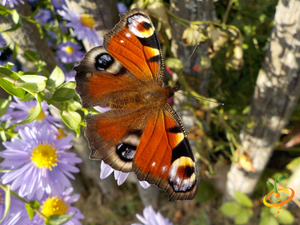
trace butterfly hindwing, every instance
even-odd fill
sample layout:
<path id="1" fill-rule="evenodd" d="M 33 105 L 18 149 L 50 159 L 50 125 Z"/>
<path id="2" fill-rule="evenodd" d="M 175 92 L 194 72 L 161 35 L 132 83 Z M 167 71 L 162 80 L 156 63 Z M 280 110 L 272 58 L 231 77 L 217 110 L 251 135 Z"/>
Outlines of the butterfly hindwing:
<path id="1" fill-rule="evenodd" d="M 168 193 L 170 201 L 181 199 L 193 199 L 197 191 L 198 183 L 195 162 L 192 151 L 179 117 L 173 109 L 167 104 L 164 107 L 151 114 L 148 121 L 135 154 L 133 168 L 139 179 L 147 181 L 154 184 L 163 189 Z"/>
<path id="2" fill-rule="evenodd" d="M 80 96 L 84 108 L 98 106 L 111 108 L 107 112 L 90 116 L 86 120 L 87 127 L 86 134 L 91 150 L 90 159 L 101 159 L 115 169 L 125 172 L 134 171 L 139 180 L 145 180 L 163 189 L 168 193 L 170 201 L 191 199 L 195 196 L 198 185 L 198 178 L 193 154 L 180 119 L 174 110 L 165 102 L 174 95 L 176 88 L 170 87 L 162 87 L 164 69 L 159 42 L 153 25 L 149 16 L 142 9 L 134 9 L 121 15 L 121 20 L 104 38 L 104 47 L 100 46 L 92 49 L 86 54 L 80 63 L 76 68 L 76 91 Z"/>
<path id="3" fill-rule="evenodd" d="M 138 9 L 134 9 L 130 11 L 120 15 L 121 19 L 119 23 L 108 33 L 104 37 L 104 46 L 110 54 L 132 73 L 145 83 L 151 83 L 155 82 L 161 85 L 163 81 L 163 74 L 164 70 L 163 61 L 161 55 L 160 45 L 153 25 L 150 18 L 143 10 Z"/>
<path id="4" fill-rule="evenodd" d="M 87 118 L 86 123 L 87 123 L 86 136 L 88 138 L 91 150 L 90 159 L 101 159 L 115 169 L 125 172 L 130 172 L 132 169 L 132 162 L 146 122 L 147 112 L 143 108 L 136 110 L 127 110 L 113 109 L 107 112 L 91 116 Z M 140 120 L 135 119 L 140 117 Z"/>

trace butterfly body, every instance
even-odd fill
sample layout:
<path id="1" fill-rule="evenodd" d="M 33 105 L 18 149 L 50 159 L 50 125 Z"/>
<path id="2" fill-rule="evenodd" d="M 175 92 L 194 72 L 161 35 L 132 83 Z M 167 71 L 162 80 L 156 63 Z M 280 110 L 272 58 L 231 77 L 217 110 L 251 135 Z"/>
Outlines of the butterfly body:
<path id="1" fill-rule="evenodd" d="M 169 98 L 173 96 L 177 88 L 173 87 L 162 87 L 164 70 L 159 43 L 152 23 L 148 15 L 140 9 L 134 9 L 121 15 L 121 20 L 104 38 L 104 46 L 94 48 L 87 53 L 82 61 L 76 68 L 76 91 L 80 95 L 84 108 L 98 106 L 111 108 L 107 112 L 91 116 L 86 119 L 87 126 L 86 133 L 91 149 L 90 158 L 103 160 L 115 169 L 125 172 L 134 171 L 140 180 L 145 180 L 162 188 L 169 194 L 169 200 L 186 199 L 192 199 L 196 194 L 198 182 L 194 157 L 180 118 L 167 102 Z"/>

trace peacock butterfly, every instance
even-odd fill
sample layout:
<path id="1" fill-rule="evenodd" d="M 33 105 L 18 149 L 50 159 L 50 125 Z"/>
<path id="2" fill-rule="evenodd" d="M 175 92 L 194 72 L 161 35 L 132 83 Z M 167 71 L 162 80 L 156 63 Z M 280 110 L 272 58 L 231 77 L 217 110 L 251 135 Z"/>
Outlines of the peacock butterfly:
<path id="1" fill-rule="evenodd" d="M 86 118 L 87 127 L 86 134 L 91 150 L 90 159 L 101 159 L 115 169 L 125 172 L 134 171 L 139 180 L 144 180 L 165 190 L 169 196 L 169 201 L 193 199 L 197 191 L 198 185 L 198 177 L 195 164 L 195 160 L 185 131 L 180 118 L 167 102 L 170 97 L 177 91 L 177 87 L 163 87 L 164 66 L 159 42 L 153 25 L 149 16 L 142 9 L 134 9 L 120 15 L 120 22 L 104 36 L 104 42 L 103 46 L 96 47 L 87 52 L 80 64 L 76 68 L 76 91 L 80 95 L 83 107 L 87 108 L 96 106 L 107 107 L 111 109 L 107 112 L 90 116 Z"/>

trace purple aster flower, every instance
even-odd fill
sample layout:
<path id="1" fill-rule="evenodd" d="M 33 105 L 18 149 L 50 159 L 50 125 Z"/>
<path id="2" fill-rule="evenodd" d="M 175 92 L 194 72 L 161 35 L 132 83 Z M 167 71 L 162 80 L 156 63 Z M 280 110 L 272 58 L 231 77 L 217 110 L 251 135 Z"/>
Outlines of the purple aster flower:
<path id="1" fill-rule="evenodd" d="M 15 102 L 11 102 L 10 106 L 8 107 L 13 109 L 13 111 L 9 111 L 9 113 L 4 114 L 7 115 L 6 119 L 10 121 L 9 125 L 11 125 L 23 121 L 35 107 L 37 102 L 36 100 L 32 100 L 25 102 L 20 101 L 17 97 L 14 97 Z M 39 115 L 35 120 L 30 123 L 23 125 L 16 126 L 16 130 L 24 128 L 26 126 L 33 127 L 35 126 L 40 127 L 46 124 L 48 127 L 56 130 L 55 127 L 62 127 L 59 123 L 61 120 L 61 118 L 56 118 L 51 115 L 50 114 L 48 110 L 48 106 L 46 102 L 43 101 L 41 102 L 42 110 Z"/>
<path id="2" fill-rule="evenodd" d="M 72 81 L 76 81 L 75 80 L 76 71 L 73 70 L 65 72 L 65 78 L 66 82 Z"/>
<path id="3" fill-rule="evenodd" d="M 101 163 L 100 179 L 104 179 L 108 177 L 113 171 L 114 173 L 115 180 L 117 180 L 117 184 L 120 185 L 124 183 L 124 182 L 127 178 L 129 174 L 130 173 L 126 173 L 116 170 L 114 170 L 111 166 L 107 164 L 103 161 Z M 145 189 L 149 187 L 151 185 L 146 181 L 139 181 L 140 185 Z"/>
<path id="4" fill-rule="evenodd" d="M 14 5 L 18 5 L 19 3 L 24 4 L 24 1 L 22 0 L 1 0 L 1 3 L 4 7 L 7 3 L 11 9 L 12 8 L 14 7 Z"/>
<path id="5" fill-rule="evenodd" d="M 56 61 L 58 65 L 63 72 L 65 76 L 65 81 L 67 82 L 71 81 L 75 81 L 75 79 L 76 71 L 72 69 L 70 70 L 68 70 L 65 66 L 60 60 L 57 56 L 56 59 Z"/>
<path id="6" fill-rule="evenodd" d="M 126 12 L 127 12 L 128 9 L 127 9 L 126 5 L 122 2 L 118 2 L 117 5 L 118 10 L 120 14 L 122 14 Z"/>
<path id="7" fill-rule="evenodd" d="M 0 48 L 4 47 L 6 44 L 6 42 L 2 36 L 1 34 L 0 37 Z"/>
<path id="8" fill-rule="evenodd" d="M 2 223 L 2 224 L 17 225 L 21 223 L 21 221 L 24 221 L 28 216 L 24 203 L 17 198 L 15 196 L 11 195 L 11 203 L 9 211 L 6 217 Z M 3 189 L 0 189 L 0 219 L 2 219 L 4 215 L 5 205 L 5 193 Z"/>
<path id="9" fill-rule="evenodd" d="M 131 225 L 143 225 L 141 224 L 150 225 L 173 225 L 173 224 L 168 218 L 164 218 L 160 213 L 161 212 L 155 212 L 151 205 L 146 207 L 145 207 L 143 211 L 143 217 L 137 213 L 136 216 L 142 223 L 143 224 L 135 223 Z"/>
<path id="10" fill-rule="evenodd" d="M 72 186 L 63 192 L 58 195 L 54 196 L 52 195 L 48 196 L 44 196 L 41 201 L 41 205 L 40 210 L 45 216 L 58 215 L 64 215 L 68 214 L 71 215 L 75 214 L 75 216 L 64 225 L 78 225 L 82 224 L 78 221 L 84 219 L 84 215 L 80 212 L 80 210 L 75 207 L 71 206 L 71 204 L 75 202 L 80 198 L 80 194 L 77 194 L 70 196 L 73 191 L 73 190 Z M 23 222 L 24 225 L 35 225 L 44 224 L 44 219 L 38 214 L 36 214 L 31 221 L 28 219 L 24 221 Z"/>
<path id="11" fill-rule="evenodd" d="M 65 42 L 67 43 L 62 43 L 57 46 L 58 48 L 57 54 L 60 59 L 63 63 L 72 63 L 80 61 L 83 58 L 84 54 L 81 50 L 81 46 L 80 46 L 77 44 L 70 41 Z"/>
<path id="12" fill-rule="evenodd" d="M 53 0 L 51 1 L 54 7 L 54 8 L 58 9 L 62 9 L 64 5 L 65 6 L 66 5 L 64 0 Z"/>
<path id="13" fill-rule="evenodd" d="M 21 139 L 13 138 L 11 141 L 2 143 L 7 149 L 1 152 L 0 155 L 4 160 L 0 165 L 3 168 L 15 169 L 8 172 L 3 175 L 3 184 L 11 184 L 11 190 L 18 190 L 18 194 L 22 197 L 26 197 L 31 200 L 35 195 L 38 200 L 42 198 L 45 193 L 53 195 L 59 195 L 67 187 L 71 187 L 71 184 L 68 178 L 75 179 L 72 173 L 78 173 L 79 169 L 74 165 L 83 161 L 80 158 L 76 157 L 76 154 L 71 152 L 65 152 L 72 147 L 71 141 L 72 135 L 58 139 L 55 131 L 50 129 L 45 125 L 42 127 L 35 127 L 31 128 L 27 127 L 18 131 Z"/>
<path id="14" fill-rule="evenodd" d="M 14 62 L 13 57 L 13 55 L 11 54 L 7 55 L 6 51 L 2 51 L 1 53 L 0 51 L 0 57 L 1 55 L 0 61 L 0 65 L 5 66 L 8 62 L 12 63 Z M 14 66 L 9 70 L 16 71 L 18 70 L 16 65 L 14 63 Z M 19 69 L 20 71 L 20 68 Z M 21 69 L 22 71 L 22 68 Z"/>
<path id="15" fill-rule="evenodd" d="M 51 18 L 52 16 L 50 10 L 44 9 L 40 9 L 38 13 L 35 17 L 35 18 L 40 24 L 44 24 L 48 22 Z"/>
<path id="16" fill-rule="evenodd" d="M 90 44 L 95 45 L 95 46 L 102 45 L 103 41 L 102 37 L 101 39 L 100 39 L 95 29 L 95 27 L 96 21 L 90 16 L 86 14 L 82 14 L 75 12 L 71 11 L 70 9 L 65 6 L 63 6 L 63 10 L 58 10 L 58 14 L 62 16 L 64 20 L 71 21 L 65 26 L 73 28 L 73 36 L 77 36 L 78 40 L 84 40 L 87 38 Z"/>

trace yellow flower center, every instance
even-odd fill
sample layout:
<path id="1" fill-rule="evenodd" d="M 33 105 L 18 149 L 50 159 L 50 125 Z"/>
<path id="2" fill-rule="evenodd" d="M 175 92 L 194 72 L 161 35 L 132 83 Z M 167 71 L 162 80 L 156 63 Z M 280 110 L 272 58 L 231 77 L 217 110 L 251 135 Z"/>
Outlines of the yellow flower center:
<path id="1" fill-rule="evenodd" d="M 41 206 L 41 210 L 44 215 L 48 217 L 48 216 L 55 215 L 62 215 L 67 214 L 68 206 L 61 198 L 57 197 L 48 197 L 44 202 L 43 200 L 43 205 Z"/>
<path id="2" fill-rule="evenodd" d="M 40 168 L 44 167 L 50 170 L 52 170 L 52 166 L 53 167 L 57 166 L 57 160 L 58 162 L 57 156 L 57 152 L 56 154 L 57 149 L 55 149 L 53 145 L 51 145 L 46 142 L 46 143 L 41 144 L 41 142 L 38 146 L 34 147 L 34 149 L 32 152 L 31 160 L 35 165 L 36 166 Z"/>
<path id="3" fill-rule="evenodd" d="M 67 46 L 66 49 L 66 53 L 71 54 L 74 52 L 74 48 L 70 46 Z"/>
<path id="4" fill-rule="evenodd" d="M 42 121 L 45 117 L 45 114 L 43 110 L 41 110 L 39 115 L 37 116 L 36 120 Z M 34 109 L 34 106 L 30 111 L 31 113 Z"/>
<path id="5" fill-rule="evenodd" d="M 82 14 L 80 18 L 80 20 L 81 24 L 91 29 L 95 28 L 94 27 L 95 21 L 93 18 L 86 14 Z"/>
<path id="6" fill-rule="evenodd" d="M 57 138 L 58 139 L 62 139 L 60 138 L 66 137 L 66 136 L 63 131 L 64 130 L 60 128 L 56 128 L 58 129 L 58 134 L 56 134 Z"/>

